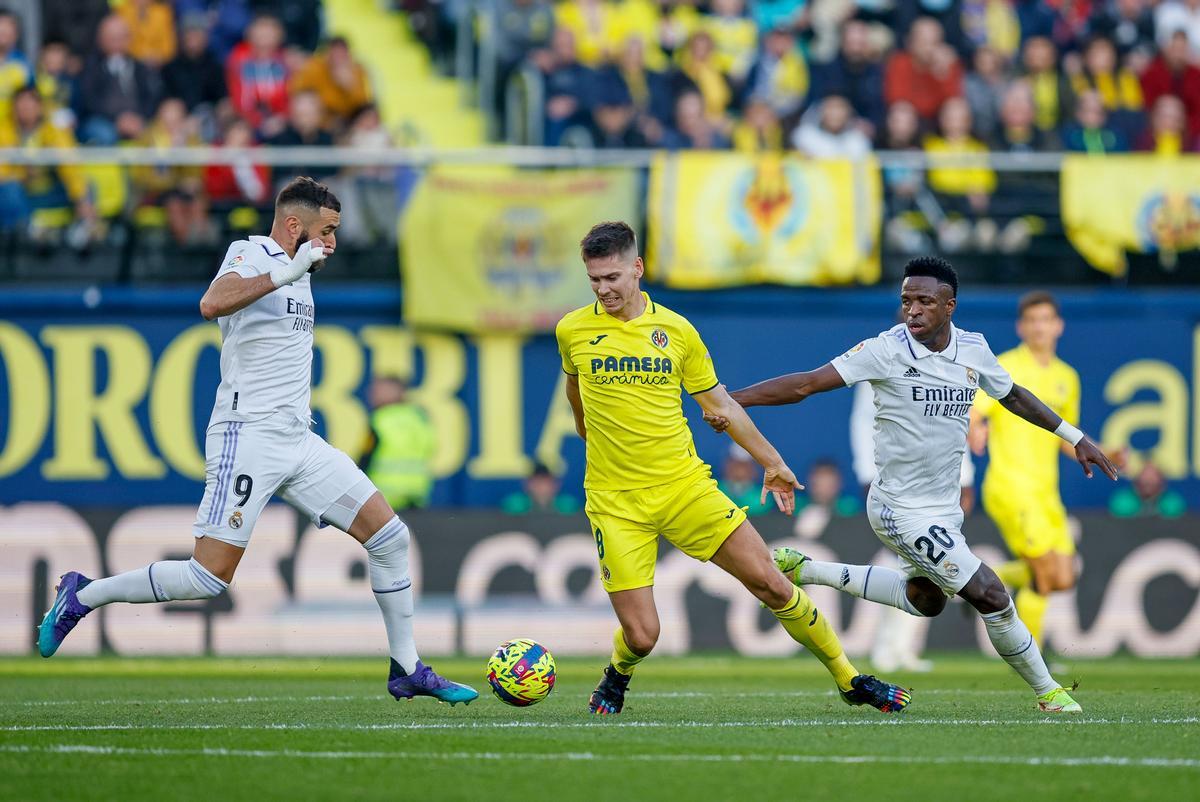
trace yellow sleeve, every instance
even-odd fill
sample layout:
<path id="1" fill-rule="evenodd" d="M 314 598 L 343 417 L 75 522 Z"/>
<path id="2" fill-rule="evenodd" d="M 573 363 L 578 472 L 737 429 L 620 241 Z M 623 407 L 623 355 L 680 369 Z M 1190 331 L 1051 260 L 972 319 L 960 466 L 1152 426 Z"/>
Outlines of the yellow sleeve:
<path id="1" fill-rule="evenodd" d="M 1080 421 L 1081 387 L 1078 373 L 1067 365 L 1066 369 L 1067 373 L 1066 378 L 1068 389 L 1067 400 L 1063 417 L 1070 424 L 1078 426 Z"/>
<path id="2" fill-rule="evenodd" d="M 998 405 L 997 400 L 993 398 L 981 389 L 977 393 L 974 399 L 973 406 L 974 410 L 982 417 L 986 419 L 990 417 L 995 411 Z"/>
<path id="3" fill-rule="evenodd" d="M 556 339 L 561 359 L 562 370 L 569 375 L 577 375 L 578 371 L 572 360 L 570 353 L 570 326 L 566 318 L 562 318 L 556 326 L 555 333 Z"/>
<path id="4" fill-rule="evenodd" d="M 697 330 L 689 322 L 684 330 L 685 348 L 683 363 L 681 367 L 681 382 L 686 392 L 693 394 L 705 392 L 714 388 L 719 384 L 711 357 Z"/>

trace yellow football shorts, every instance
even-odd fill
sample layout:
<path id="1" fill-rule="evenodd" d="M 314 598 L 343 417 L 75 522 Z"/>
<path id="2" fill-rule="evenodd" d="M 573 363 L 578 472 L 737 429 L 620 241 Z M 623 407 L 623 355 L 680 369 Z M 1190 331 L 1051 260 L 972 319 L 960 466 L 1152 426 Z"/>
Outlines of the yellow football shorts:
<path id="1" fill-rule="evenodd" d="M 599 560 L 602 583 L 606 591 L 612 592 L 653 586 L 659 535 L 693 558 L 706 562 L 746 518 L 746 513 L 721 491 L 706 470 L 662 485 L 630 490 L 588 490 L 585 509 L 590 521 Z"/>
<path id="2" fill-rule="evenodd" d="M 999 491 L 984 484 L 982 495 L 984 508 L 998 528 L 1012 553 L 1019 558 L 1035 559 L 1051 552 L 1068 555 L 1075 554 L 1075 546 L 1068 527 L 1066 509 L 1057 493 L 1016 493 Z"/>

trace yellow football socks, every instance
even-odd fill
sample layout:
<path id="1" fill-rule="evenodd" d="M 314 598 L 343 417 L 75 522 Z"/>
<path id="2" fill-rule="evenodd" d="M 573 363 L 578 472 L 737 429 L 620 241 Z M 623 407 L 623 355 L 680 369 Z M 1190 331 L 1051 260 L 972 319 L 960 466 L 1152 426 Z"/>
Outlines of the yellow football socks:
<path id="1" fill-rule="evenodd" d="M 1049 601 L 1048 597 L 1038 593 L 1031 585 L 1019 590 L 1015 600 L 1015 605 L 1018 616 L 1025 624 L 1040 647 L 1043 641 L 1043 624 Z"/>
<path id="2" fill-rule="evenodd" d="M 995 567 L 995 572 L 999 578 L 1007 587 L 1018 590 L 1029 585 L 1032 579 L 1032 574 L 1028 565 L 1025 561 L 1020 559 L 1007 562 Z"/>
<path id="3" fill-rule="evenodd" d="M 859 673 L 846 657 L 839 640 L 826 618 L 820 615 L 807 594 L 798 587 L 794 587 L 791 601 L 781 609 L 772 611 L 792 638 L 809 649 L 825 666 L 835 680 L 839 689 L 845 692 L 852 689 L 850 680 Z"/>
<path id="4" fill-rule="evenodd" d="M 613 640 L 613 652 L 610 662 L 619 673 L 630 676 L 638 663 L 642 661 L 645 656 L 634 653 L 625 642 L 622 628 L 618 627 L 614 633 Z"/>

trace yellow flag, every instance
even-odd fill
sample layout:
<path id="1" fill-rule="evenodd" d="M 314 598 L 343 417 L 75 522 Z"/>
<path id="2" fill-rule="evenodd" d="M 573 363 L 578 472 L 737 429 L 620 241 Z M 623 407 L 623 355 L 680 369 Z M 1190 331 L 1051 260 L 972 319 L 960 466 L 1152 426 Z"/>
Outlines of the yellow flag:
<path id="1" fill-rule="evenodd" d="M 881 189 L 878 165 L 872 158 L 858 163 L 847 160 L 813 161 L 778 154 L 746 155 L 719 151 L 657 155 L 651 170 L 648 210 L 648 267 L 651 277 L 672 287 L 703 288 L 753 283 L 818 284 L 875 283 L 880 275 L 878 244 L 881 209 Z"/>
<path id="2" fill-rule="evenodd" d="M 562 315 L 594 299 L 580 255 L 579 242 L 593 224 L 607 220 L 634 221 L 637 209 L 635 172 L 627 169 L 579 170 L 521 170 L 505 166 L 436 166 L 425 172 L 400 222 L 403 287 L 403 315 L 407 325 L 463 332 L 498 331 L 550 331 Z"/>
<path id="3" fill-rule="evenodd" d="M 1180 156 L 1132 155 L 1095 157 L 1079 154 L 1064 159 L 1061 176 L 1061 205 L 1064 228 L 1071 243 L 1092 266 L 1117 277 L 1126 273 L 1126 252 L 1159 252 L 1168 256 L 1200 246 L 1200 157 Z"/>

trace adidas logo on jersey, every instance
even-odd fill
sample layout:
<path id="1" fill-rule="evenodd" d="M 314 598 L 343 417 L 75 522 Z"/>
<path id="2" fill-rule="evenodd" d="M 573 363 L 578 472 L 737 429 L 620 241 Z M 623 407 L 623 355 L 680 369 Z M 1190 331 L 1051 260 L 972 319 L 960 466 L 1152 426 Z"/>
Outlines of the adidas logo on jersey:
<path id="1" fill-rule="evenodd" d="M 910 378 L 918 378 L 922 376 L 915 368 L 911 367 L 904 372 L 903 377 Z"/>

